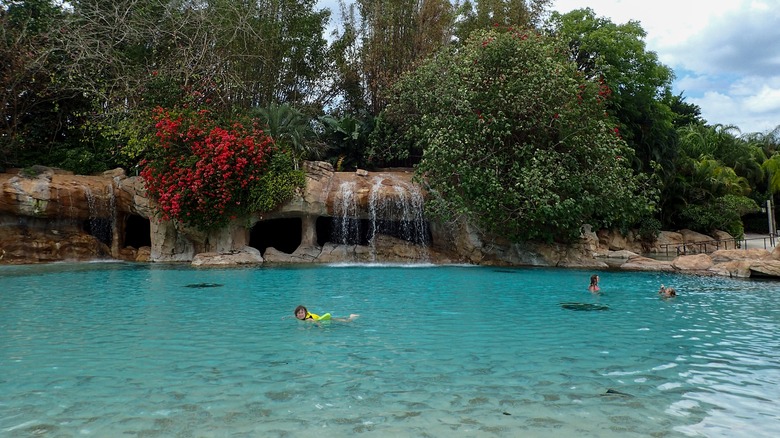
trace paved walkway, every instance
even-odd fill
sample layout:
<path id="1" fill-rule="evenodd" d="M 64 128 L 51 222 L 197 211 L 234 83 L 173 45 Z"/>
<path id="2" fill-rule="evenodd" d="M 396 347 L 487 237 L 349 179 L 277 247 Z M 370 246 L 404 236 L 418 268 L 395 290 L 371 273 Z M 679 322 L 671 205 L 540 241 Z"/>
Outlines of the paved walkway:
<path id="1" fill-rule="evenodd" d="M 767 234 L 745 233 L 744 238 L 745 249 L 766 249 L 770 251 L 778 244 L 780 243 L 780 237 L 775 237 L 773 238 Z"/>

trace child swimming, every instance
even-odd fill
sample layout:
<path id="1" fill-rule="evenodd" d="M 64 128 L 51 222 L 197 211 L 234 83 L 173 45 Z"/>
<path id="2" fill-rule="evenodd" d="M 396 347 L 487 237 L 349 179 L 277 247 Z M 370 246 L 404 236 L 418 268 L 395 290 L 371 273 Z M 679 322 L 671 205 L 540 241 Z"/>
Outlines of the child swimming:
<path id="1" fill-rule="evenodd" d="M 330 313 L 326 313 L 321 316 L 316 314 L 310 313 L 305 306 L 300 305 L 295 308 L 294 313 L 296 319 L 304 321 L 310 321 L 312 322 L 330 320 L 344 322 L 349 322 L 355 319 L 360 316 L 357 314 L 350 314 L 348 318 L 336 318 L 331 316 Z"/>

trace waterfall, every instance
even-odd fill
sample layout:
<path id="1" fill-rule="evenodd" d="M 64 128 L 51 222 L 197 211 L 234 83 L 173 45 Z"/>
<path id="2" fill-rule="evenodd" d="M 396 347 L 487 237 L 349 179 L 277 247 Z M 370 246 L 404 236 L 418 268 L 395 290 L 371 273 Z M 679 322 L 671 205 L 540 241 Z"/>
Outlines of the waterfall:
<path id="1" fill-rule="evenodd" d="M 380 191 L 383 185 L 383 178 L 375 177 L 369 197 L 369 215 L 371 227 L 370 243 L 374 260 L 376 252 L 375 239 L 378 234 L 385 234 L 406 241 L 410 245 L 416 245 L 420 250 L 417 258 L 421 261 L 428 261 L 427 247 L 429 240 L 423 209 L 424 201 L 421 191 L 417 186 L 394 177 L 390 177 L 395 196 L 379 197 Z"/>
<path id="2" fill-rule="evenodd" d="M 425 225 L 424 213 L 423 209 L 424 205 L 424 200 L 420 190 L 416 185 L 405 184 L 404 186 L 396 185 L 395 187 L 398 197 L 398 203 L 396 208 L 400 209 L 401 225 L 401 238 L 408 241 L 421 245 L 427 245 L 429 239 L 427 233 L 427 228 Z"/>
<path id="3" fill-rule="evenodd" d="M 103 243 L 111 247 L 113 238 L 113 232 L 116 221 L 116 201 L 113 189 L 113 185 L 107 185 L 105 197 L 100 198 L 96 197 L 88 186 L 83 186 L 86 200 L 89 210 L 89 217 L 87 225 L 87 232 Z"/>
<path id="4" fill-rule="evenodd" d="M 332 239 L 339 244 L 360 244 L 360 223 L 357 219 L 357 202 L 354 194 L 355 186 L 355 182 L 342 182 L 339 188 L 338 195 L 338 202 L 334 203 L 335 210 L 333 217 Z"/>
<path id="5" fill-rule="evenodd" d="M 331 241 L 341 245 L 362 245 L 370 247 L 370 261 L 377 262 L 377 236 L 384 235 L 405 241 L 408 249 L 407 254 L 415 254 L 412 258 L 422 262 L 429 261 L 428 245 L 430 238 L 423 212 L 424 201 L 421 190 L 417 186 L 399 178 L 384 175 L 372 178 L 365 206 L 358 204 L 357 183 L 353 181 L 345 181 L 340 184 L 333 206 Z"/>
<path id="6" fill-rule="evenodd" d="M 380 209 L 377 201 L 380 187 L 381 189 L 382 182 L 382 178 L 375 178 L 368 198 L 369 206 L 368 204 L 370 227 L 370 235 L 368 236 L 369 244 L 371 248 L 371 255 L 372 261 L 376 261 L 376 243 L 375 238 L 380 229 L 379 224 L 380 216 L 378 210 Z"/>

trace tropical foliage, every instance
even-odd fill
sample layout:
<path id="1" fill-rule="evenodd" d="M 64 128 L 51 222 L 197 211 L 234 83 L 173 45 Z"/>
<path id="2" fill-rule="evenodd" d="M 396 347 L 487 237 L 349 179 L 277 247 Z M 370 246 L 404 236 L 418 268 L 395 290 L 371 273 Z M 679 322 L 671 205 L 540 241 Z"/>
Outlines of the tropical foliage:
<path id="1" fill-rule="evenodd" d="M 196 161 L 223 159 L 186 150 L 196 144 L 223 145 L 218 128 L 236 139 L 227 142 L 235 155 L 223 164 L 237 165 L 239 156 L 253 162 L 242 141 L 273 145 L 258 165 L 251 190 L 222 187 L 216 179 L 210 193 L 226 193 L 242 207 L 213 204 L 213 214 L 237 215 L 250 208 L 265 210 L 279 203 L 303 182 L 296 170 L 304 159 L 328 160 L 339 170 L 393 166 L 417 167 L 437 196 L 430 210 L 452 218 L 465 213 L 484 227 L 517 238 L 569 239 L 584 220 L 596 226 L 635 226 L 651 237 L 658 229 L 693 228 L 706 233 L 716 226 L 738 231 L 738 216 L 775 197 L 780 188 L 780 131 L 742 133 L 734 126 L 708 125 L 697 106 L 670 92 L 673 74 L 644 43 L 645 32 L 637 21 L 618 25 L 586 8 L 565 14 L 550 13 L 551 0 L 362 0 L 340 2 L 337 21 L 314 0 L 201 1 L 133 0 L 0 0 L 0 168 L 49 165 L 87 174 L 121 166 L 132 174 L 144 169 L 158 176 L 194 171 Z M 159 106 L 189 124 L 206 117 L 199 137 L 165 150 L 157 125 L 162 121 Z M 187 219 L 169 202 L 165 215 L 203 227 L 217 226 L 217 216 Z M 149 185 L 165 203 L 176 194 L 172 187 Z M 182 162 L 164 161 L 165 152 L 175 150 Z M 661 181 L 658 204 L 653 188 Z M 198 211 L 195 204 L 184 207 L 193 215 Z"/>
<path id="2" fill-rule="evenodd" d="M 303 173 L 292 169 L 292 159 L 281 150 L 275 148 L 272 139 L 256 127 L 235 121 L 231 123 L 219 123 L 208 110 L 168 109 L 158 108 L 155 112 L 157 141 L 150 153 L 150 158 L 141 162 L 143 169 L 141 173 L 149 194 L 158 203 L 161 220 L 172 220 L 203 230 L 209 230 L 223 226 L 231 219 L 256 211 L 268 211 L 290 198 L 303 181 Z"/>
<path id="3" fill-rule="evenodd" d="M 608 110 L 619 126 L 623 137 L 635 151 L 637 160 L 635 166 L 650 172 L 652 162 L 659 163 L 665 171 L 671 172 L 676 150 L 676 135 L 673 123 L 674 117 L 669 104 L 671 83 L 674 77 L 672 70 L 659 62 L 656 54 L 645 49 L 644 38 L 646 34 L 638 22 L 632 21 L 618 25 L 603 17 L 597 17 L 592 9 L 582 9 L 563 14 L 553 13 L 548 26 L 550 32 L 567 42 L 571 58 L 576 62 L 579 70 L 589 78 L 604 81 L 614 93 L 606 104 Z"/>
<path id="4" fill-rule="evenodd" d="M 301 111 L 286 103 L 282 104 L 271 103 L 268 107 L 257 108 L 255 112 L 256 116 L 263 124 L 265 133 L 269 135 L 280 145 L 290 152 L 294 158 L 295 167 L 299 168 L 300 162 L 305 159 L 315 159 L 320 158 L 323 152 L 321 145 L 316 140 L 316 135 L 309 119 Z"/>
<path id="5" fill-rule="evenodd" d="M 567 57 L 557 41 L 528 31 L 509 29 L 502 31 L 475 32 L 459 51 L 443 52 L 396 83 L 397 99 L 386 110 L 388 118 L 399 122 L 399 131 L 425 151 L 417 170 L 434 199 L 430 211 L 439 218 L 451 218 L 453 212 L 464 215 L 487 230 L 516 240 L 537 239 L 568 241 L 579 237 L 581 224 L 588 222 L 598 226 L 629 226 L 653 211 L 655 200 L 653 188 L 646 177 L 634 173 L 630 167 L 632 152 L 603 110 L 611 91 L 605 84 L 587 80 Z"/>

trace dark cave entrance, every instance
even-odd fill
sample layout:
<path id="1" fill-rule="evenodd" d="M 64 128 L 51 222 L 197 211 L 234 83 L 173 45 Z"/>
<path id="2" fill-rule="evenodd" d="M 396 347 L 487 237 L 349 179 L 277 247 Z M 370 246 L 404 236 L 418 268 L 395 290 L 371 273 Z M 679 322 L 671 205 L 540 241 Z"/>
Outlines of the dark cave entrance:
<path id="1" fill-rule="evenodd" d="M 268 247 L 272 247 L 287 254 L 292 254 L 300 245 L 302 241 L 302 218 L 282 218 L 280 219 L 272 219 L 257 222 L 250 231 L 249 246 L 258 249 L 263 255 Z"/>
<path id="2" fill-rule="evenodd" d="M 150 247 L 151 245 L 151 239 L 150 220 L 138 215 L 131 214 L 127 216 L 124 227 L 124 246 L 129 246 L 138 249 L 145 246 Z"/>
<path id="3" fill-rule="evenodd" d="M 382 234 L 397 238 L 420 246 L 430 246 L 432 238 L 428 221 L 398 221 L 382 220 L 372 221 L 368 219 L 346 218 L 338 218 L 319 216 L 316 222 L 317 245 L 321 247 L 328 242 L 340 244 L 368 246 L 374 234 Z"/>

